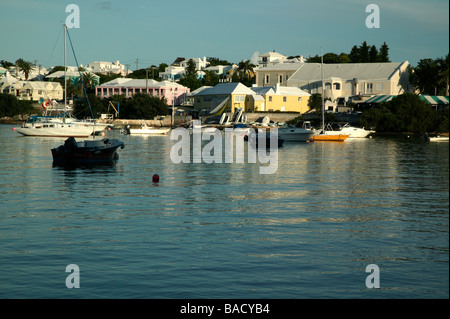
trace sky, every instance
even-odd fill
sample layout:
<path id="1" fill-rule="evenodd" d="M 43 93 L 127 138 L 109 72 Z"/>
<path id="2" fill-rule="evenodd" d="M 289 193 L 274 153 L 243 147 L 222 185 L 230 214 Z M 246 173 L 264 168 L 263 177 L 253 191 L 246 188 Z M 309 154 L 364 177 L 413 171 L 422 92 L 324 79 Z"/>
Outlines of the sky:
<path id="1" fill-rule="evenodd" d="M 119 61 L 133 70 L 163 63 L 171 64 L 177 57 L 216 57 L 235 63 L 269 51 L 275 51 L 287 56 L 301 55 L 305 57 L 319 55 L 322 47 L 324 53 L 349 53 L 354 45 L 360 45 L 364 41 L 379 48 L 385 41 L 390 48 L 389 55 L 391 62 L 409 61 L 414 67 L 422 59 L 444 57 L 449 51 L 449 0 L 420 1 L 416 0 L 262 0 L 189 0 L 166 0 L 162 1 L 144 0 L 0 0 L 0 60 L 15 61 L 20 58 L 37 63 L 46 68 L 64 64 L 63 43 L 63 25 L 73 12 L 65 12 L 68 4 L 76 4 L 79 9 L 79 28 L 70 28 L 69 32 L 79 64 L 87 64 L 94 61 Z M 365 9 L 370 4 L 376 4 L 379 9 L 379 28 L 367 28 L 366 19 L 374 12 Z M 76 65 L 72 55 L 68 53 L 68 65 Z"/>

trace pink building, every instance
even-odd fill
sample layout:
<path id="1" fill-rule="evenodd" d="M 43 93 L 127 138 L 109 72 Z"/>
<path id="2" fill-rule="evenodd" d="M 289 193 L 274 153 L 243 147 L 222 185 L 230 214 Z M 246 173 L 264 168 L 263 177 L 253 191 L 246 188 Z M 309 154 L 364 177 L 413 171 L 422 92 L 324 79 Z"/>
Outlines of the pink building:
<path id="1" fill-rule="evenodd" d="M 180 105 L 187 100 L 187 95 L 190 91 L 190 89 L 175 82 L 165 81 L 159 82 L 152 79 L 140 79 L 118 78 L 96 87 L 96 95 L 101 98 L 107 98 L 113 95 L 123 95 L 126 97 L 131 97 L 137 93 L 146 93 L 152 96 L 165 97 L 169 106 L 173 105 L 173 99 L 175 98 L 174 105 Z"/>

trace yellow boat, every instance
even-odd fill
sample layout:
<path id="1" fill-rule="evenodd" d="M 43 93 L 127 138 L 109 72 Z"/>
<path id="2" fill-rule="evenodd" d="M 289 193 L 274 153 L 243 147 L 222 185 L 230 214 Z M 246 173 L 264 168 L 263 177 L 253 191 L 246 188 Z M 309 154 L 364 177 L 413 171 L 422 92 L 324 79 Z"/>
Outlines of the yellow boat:
<path id="1" fill-rule="evenodd" d="M 314 142 L 319 141 L 344 141 L 351 135 L 349 134 L 328 134 L 324 133 L 326 134 L 318 134 L 311 137 L 311 138 Z"/>

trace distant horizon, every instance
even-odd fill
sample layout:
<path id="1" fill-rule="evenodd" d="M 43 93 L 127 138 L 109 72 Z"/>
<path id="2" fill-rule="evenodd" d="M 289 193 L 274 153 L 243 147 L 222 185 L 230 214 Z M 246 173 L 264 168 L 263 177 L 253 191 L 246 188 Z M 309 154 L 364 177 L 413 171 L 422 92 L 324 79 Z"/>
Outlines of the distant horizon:
<path id="1" fill-rule="evenodd" d="M 79 64 L 86 65 L 95 61 L 113 62 L 119 60 L 121 64 L 128 65 L 130 70 L 139 69 L 163 63 L 170 65 L 177 57 L 191 58 L 196 57 L 215 57 L 236 64 L 243 60 L 251 60 L 253 56 L 274 51 L 289 57 L 301 55 L 306 59 L 320 54 L 321 46 L 324 53 L 349 54 L 354 45 L 360 46 L 364 41 L 379 48 L 385 41 L 389 48 L 389 59 L 393 62 L 408 62 L 415 67 L 421 59 L 436 59 L 446 56 L 449 51 L 449 2 L 442 0 L 435 0 L 426 2 L 415 0 L 378 1 L 380 28 L 367 28 L 366 20 L 371 13 L 365 11 L 371 1 L 349 0 L 334 1 L 325 0 L 303 3 L 293 0 L 281 0 L 276 3 L 268 0 L 213 2 L 202 0 L 194 0 L 189 3 L 173 0 L 162 3 L 152 3 L 136 0 L 125 2 L 115 1 L 94 1 L 80 0 L 75 3 L 80 11 L 79 28 L 73 28 L 69 30 Z M 46 68 L 63 65 L 63 25 L 70 14 L 65 12 L 69 3 L 53 0 L 30 1 L 0 0 L 0 28 L 8 31 L 0 33 L 0 41 L 5 44 L 0 51 L 0 59 L 14 63 L 19 57 Z M 67 65 L 76 66 L 68 43 Z"/>

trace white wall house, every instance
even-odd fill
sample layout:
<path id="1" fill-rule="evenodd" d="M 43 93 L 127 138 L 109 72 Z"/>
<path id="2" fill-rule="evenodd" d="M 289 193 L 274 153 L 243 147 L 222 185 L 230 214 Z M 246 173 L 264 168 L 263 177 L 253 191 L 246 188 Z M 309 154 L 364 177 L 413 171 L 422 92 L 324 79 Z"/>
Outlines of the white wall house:
<path id="1" fill-rule="evenodd" d="M 327 64 L 323 64 L 325 89 L 322 88 L 322 75 L 320 63 L 280 63 L 272 65 L 256 70 L 256 84 L 259 86 L 272 86 L 278 84 L 291 87 L 297 87 L 311 94 L 320 93 L 334 101 L 340 98 L 346 98 L 354 97 L 354 100 L 365 100 L 374 95 L 398 95 L 412 90 L 409 80 L 409 74 L 407 69 L 409 65 L 408 61 L 402 62 L 376 63 L 361 63 Z"/>
<path id="2" fill-rule="evenodd" d="M 63 100 L 63 89 L 60 83 L 55 82 L 33 81 L 27 81 L 22 88 L 19 89 L 19 99 L 26 100 L 36 101 L 49 99 L 52 100 Z"/>
<path id="3" fill-rule="evenodd" d="M 126 66 L 122 64 L 121 64 L 119 60 L 114 61 L 116 62 L 95 61 L 88 64 L 83 67 L 86 70 L 93 73 L 108 74 L 119 74 L 123 76 L 125 76 L 132 72 L 128 70 Z"/>
<path id="4" fill-rule="evenodd" d="M 287 57 L 281 54 L 274 51 L 272 52 L 268 52 L 258 56 L 258 64 L 261 66 L 259 67 L 264 67 L 271 64 L 275 63 L 279 63 L 287 59 Z"/>

